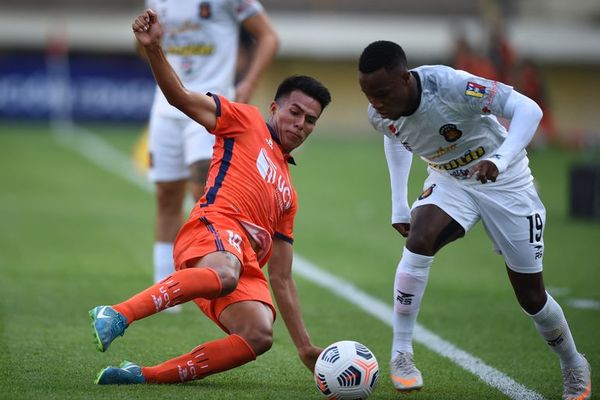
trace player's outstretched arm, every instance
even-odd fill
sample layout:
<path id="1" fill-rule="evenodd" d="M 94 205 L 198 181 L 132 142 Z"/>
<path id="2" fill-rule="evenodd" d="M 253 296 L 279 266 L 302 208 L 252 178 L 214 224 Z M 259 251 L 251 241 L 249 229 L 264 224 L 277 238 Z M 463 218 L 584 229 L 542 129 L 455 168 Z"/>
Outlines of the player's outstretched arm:
<path id="1" fill-rule="evenodd" d="M 267 14 L 263 11 L 245 20 L 243 23 L 244 28 L 253 36 L 256 41 L 256 48 L 249 67 L 243 79 L 236 85 L 236 102 L 248 103 L 256 87 L 258 82 L 272 61 L 279 48 L 279 38 Z"/>
<path id="2" fill-rule="evenodd" d="M 177 75 L 167 60 L 161 48 L 161 41 L 163 33 L 161 24 L 155 11 L 148 9 L 135 19 L 132 25 L 132 29 L 138 42 L 143 48 L 150 64 L 155 80 L 169 103 L 183 112 L 191 118 L 211 131 L 216 125 L 216 105 L 213 99 L 206 95 L 190 91 L 185 88 Z"/>
<path id="3" fill-rule="evenodd" d="M 295 283 L 292 276 L 292 264 L 293 252 L 291 244 L 283 240 L 274 238 L 272 254 L 268 264 L 269 278 L 276 302 L 280 313 L 284 321 L 291 338 L 297 349 L 299 356 L 304 364 L 313 372 L 316 361 L 322 349 L 312 344 L 301 315 L 300 304 Z"/>

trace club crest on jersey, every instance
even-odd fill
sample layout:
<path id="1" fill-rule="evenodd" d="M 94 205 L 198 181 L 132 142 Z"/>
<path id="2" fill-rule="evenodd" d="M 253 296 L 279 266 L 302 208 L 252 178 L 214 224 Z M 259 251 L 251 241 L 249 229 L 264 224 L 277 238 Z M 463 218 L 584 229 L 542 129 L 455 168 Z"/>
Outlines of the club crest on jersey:
<path id="1" fill-rule="evenodd" d="M 430 187 L 423 191 L 423 192 L 418 198 L 418 200 L 422 200 L 428 197 L 432 194 L 434 187 L 435 189 L 436 184 L 434 184 L 430 186 Z"/>
<path id="2" fill-rule="evenodd" d="M 465 94 L 472 97 L 480 98 L 484 97 L 484 96 L 486 92 L 486 87 L 473 82 L 468 82 L 466 87 Z"/>
<path id="3" fill-rule="evenodd" d="M 204 1 L 199 4 L 199 17 L 202 19 L 207 19 L 211 18 L 212 14 L 211 4 L 208 2 Z"/>
<path id="4" fill-rule="evenodd" d="M 462 131 L 458 129 L 456 125 L 454 124 L 444 124 L 439 130 L 439 134 L 443 136 L 447 142 L 454 142 L 459 139 L 462 135 Z"/>
<path id="5" fill-rule="evenodd" d="M 388 124 L 388 130 L 394 135 L 398 134 L 397 133 L 397 129 L 394 124 L 390 124 L 389 126 Z"/>

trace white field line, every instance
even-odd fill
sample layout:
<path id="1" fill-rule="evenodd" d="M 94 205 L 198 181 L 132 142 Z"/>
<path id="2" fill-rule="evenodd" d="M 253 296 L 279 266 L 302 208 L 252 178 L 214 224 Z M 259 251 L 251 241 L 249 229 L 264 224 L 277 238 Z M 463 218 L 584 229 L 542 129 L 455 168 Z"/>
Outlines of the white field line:
<path id="1" fill-rule="evenodd" d="M 414 340 L 430 350 L 453 361 L 457 365 L 481 379 L 485 383 L 495 388 L 512 400 L 545 400 L 542 395 L 521 385 L 505 374 L 488 365 L 480 359 L 464 351 L 417 323 Z M 153 191 L 153 186 L 135 172 L 131 160 L 121 152 L 115 149 L 98 136 L 81 128 L 68 124 L 54 126 L 56 140 L 61 144 L 76 151 L 100 167 L 105 169 L 147 191 Z M 322 269 L 295 253 L 294 258 L 294 270 L 296 274 L 346 300 L 391 327 L 392 307 L 364 292 L 352 284 Z"/>

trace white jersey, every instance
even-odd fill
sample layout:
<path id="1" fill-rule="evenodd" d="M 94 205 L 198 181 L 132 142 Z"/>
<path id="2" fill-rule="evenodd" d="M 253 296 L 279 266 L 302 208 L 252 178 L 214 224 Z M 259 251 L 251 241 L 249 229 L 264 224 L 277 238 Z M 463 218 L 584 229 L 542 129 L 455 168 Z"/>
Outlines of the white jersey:
<path id="1" fill-rule="evenodd" d="M 479 160 L 492 156 L 506 138 L 507 132 L 494 115 L 502 115 L 505 104 L 513 89 L 505 84 L 480 78 L 463 71 L 444 66 L 422 66 L 411 70 L 422 90 L 420 104 L 413 114 L 396 120 L 384 119 L 370 104 L 368 112 L 369 119 L 375 129 L 386 135 L 390 140 L 402 144 L 407 150 L 419 156 L 428 163 L 430 173 L 438 172 L 452 177 L 465 184 L 481 184 L 473 178 L 466 180 L 469 169 Z M 504 182 L 518 180 L 522 182 L 530 180 L 530 174 L 525 149 L 514 158 L 508 169 L 503 175 Z"/>
<path id="2" fill-rule="evenodd" d="M 202 93 L 210 92 L 220 94 L 228 98 L 233 98 L 235 94 L 234 89 L 235 69 L 237 57 L 240 23 L 263 10 L 262 4 L 255 0 L 146 0 L 146 6 L 156 11 L 163 26 L 164 34 L 162 46 L 169 62 L 187 89 Z M 165 116 L 187 118 L 182 112 L 169 105 L 161 91 L 157 87 L 152 112 Z"/>

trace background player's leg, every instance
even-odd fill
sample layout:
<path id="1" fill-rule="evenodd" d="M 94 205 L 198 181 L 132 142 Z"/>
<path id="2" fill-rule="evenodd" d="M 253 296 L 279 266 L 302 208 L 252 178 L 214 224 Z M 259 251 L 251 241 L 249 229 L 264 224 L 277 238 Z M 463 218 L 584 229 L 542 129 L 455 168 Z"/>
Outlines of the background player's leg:
<path id="1" fill-rule="evenodd" d="M 190 186 L 191 192 L 196 202 L 203 196 L 209 168 L 211 160 L 200 160 L 193 163 L 189 166 L 191 176 L 190 181 Z"/>
<path id="2" fill-rule="evenodd" d="M 157 200 L 154 254 L 154 282 L 159 282 L 174 272 L 173 251 L 173 243 L 178 232 L 183 222 L 183 202 L 186 191 L 187 180 L 180 180 L 171 182 L 156 182 L 156 202 Z"/>

